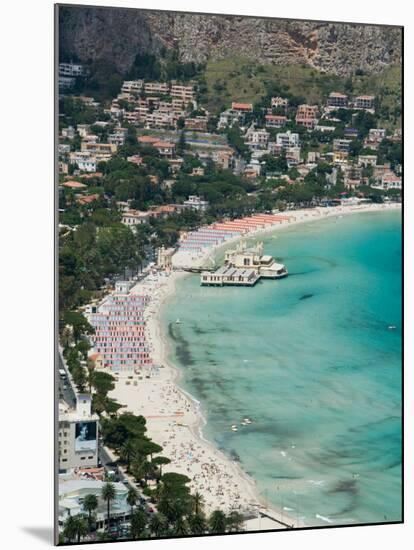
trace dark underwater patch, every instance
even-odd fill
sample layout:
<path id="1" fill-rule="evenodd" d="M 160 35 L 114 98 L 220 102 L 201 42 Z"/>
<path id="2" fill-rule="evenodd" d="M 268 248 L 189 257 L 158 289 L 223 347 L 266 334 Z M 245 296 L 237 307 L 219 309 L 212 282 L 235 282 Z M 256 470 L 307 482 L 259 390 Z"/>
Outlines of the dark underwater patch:
<path id="1" fill-rule="evenodd" d="M 308 294 L 304 294 L 298 299 L 301 300 L 305 300 L 310 298 L 314 296 L 313 292 Z"/>

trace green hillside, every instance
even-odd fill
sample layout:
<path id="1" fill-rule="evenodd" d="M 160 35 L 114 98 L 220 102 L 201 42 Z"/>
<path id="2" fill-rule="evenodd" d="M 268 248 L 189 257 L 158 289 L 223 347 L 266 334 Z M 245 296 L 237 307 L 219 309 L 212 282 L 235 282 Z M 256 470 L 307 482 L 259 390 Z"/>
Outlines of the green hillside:
<path id="1" fill-rule="evenodd" d="M 391 67 L 376 75 L 356 75 L 351 78 L 322 73 L 308 66 L 302 65 L 258 65 L 249 60 L 241 58 L 228 58 L 208 62 L 205 71 L 205 89 L 203 97 L 210 111 L 216 113 L 223 108 L 230 107 L 231 101 L 236 101 L 256 103 L 271 90 L 275 88 L 300 98 L 309 103 L 319 103 L 326 100 L 327 95 L 332 91 L 338 91 L 350 94 L 371 93 L 379 97 L 381 110 L 385 120 L 390 119 L 393 125 L 399 122 L 401 98 L 401 68 L 397 66 Z"/>

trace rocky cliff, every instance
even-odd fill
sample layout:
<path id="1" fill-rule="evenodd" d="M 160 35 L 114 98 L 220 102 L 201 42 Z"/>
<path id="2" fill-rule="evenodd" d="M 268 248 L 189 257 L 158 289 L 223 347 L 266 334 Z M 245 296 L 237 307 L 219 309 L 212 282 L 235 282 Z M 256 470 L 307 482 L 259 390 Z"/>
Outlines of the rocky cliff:
<path id="1" fill-rule="evenodd" d="M 282 64 L 304 63 L 322 71 L 343 75 L 351 74 L 360 68 L 368 73 L 376 73 L 388 66 L 401 63 L 402 47 L 402 34 L 400 28 L 382 26 L 262 19 L 250 17 L 202 15 L 139 10 L 111 9 L 82 6 L 62 6 L 59 11 L 59 28 L 61 49 L 67 55 L 74 55 L 83 61 L 102 59 L 113 61 L 121 72 L 128 70 L 138 52 L 158 52 L 162 47 L 177 48 L 182 61 L 204 62 L 209 60 L 236 56 L 249 58 L 261 64 L 269 63 Z"/>

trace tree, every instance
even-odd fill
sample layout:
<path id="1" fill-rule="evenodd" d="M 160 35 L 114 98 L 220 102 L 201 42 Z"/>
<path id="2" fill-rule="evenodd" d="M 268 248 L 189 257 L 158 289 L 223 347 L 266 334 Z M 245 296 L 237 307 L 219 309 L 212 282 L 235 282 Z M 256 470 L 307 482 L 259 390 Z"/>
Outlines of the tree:
<path id="1" fill-rule="evenodd" d="M 194 508 L 194 511 L 195 515 L 199 515 L 203 508 L 204 502 L 204 498 L 201 493 L 197 491 L 192 496 L 192 500 Z"/>
<path id="2" fill-rule="evenodd" d="M 195 535 L 197 535 L 204 534 L 207 530 L 207 522 L 203 514 L 194 514 L 189 517 L 188 521 L 190 532 Z"/>
<path id="3" fill-rule="evenodd" d="M 131 508 L 131 516 L 132 518 L 134 507 L 136 505 L 138 497 L 136 490 L 132 487 L 131 487 L 128 492 L 127 497 L 127 502 L 128 504 Z"/>
<path id="4" fill-rule="evenodd" d="M 163 456 L 156 456 L 152 461 L 155 465 L 159 466 L 159 476 L 161 479 L 162 475 L 162 465 L 165 465 L 170 463 L 172 461 L 168 458 Z"/>
<path id="5" fill-rule="evenodd" d="M 283 201 L 280 200 L 276 201 L 276 209 L 280 212 L 282 212 L 286 210 L 286 203 Z"/>
<path id="6" fill-rule="evenodd" d="M 147 518 L 145 512 L 140 508 L 135 510 L 132 516 L 131 521 L 131 537 L 134 539 L 138 538 L 142 536 L 146 528 L 147 522 Z"/>
<path id="7" fill-rule="evenodd" d="M 65 523 L 63 533 L 65 539 L 69 542 L 72 542 L 75 538 L 79 544 L 82 538 L 88 533 L 88 529 L 87 524 L 84 518 L 80 514 L 75 516 L 69 516 Z"/>
<path id="8" fill-rule="evenodd" d="M 180 134 L 179 140 L 176 148 L 177 154 L 182 155 L 186 149 L 187 147 L 187 145 L 185 137 L 185 133 L 183 130 Z"/>
<path id="9" fill-rule="evenodd" d="M 76 521 L 76 516 L 69 516 L 65 522 L 63 531 L 63 535 L 65 539 L 69 542 L 73 541 L 73 540 L 76 536 L 76 525 L 77 519 Z"/>
<path id="10" fill-rule="evenodd" d="M 83 506 L 84 510 L 88 513 L 88 520 L 89 530 L 91 529 L 92 519 L 92 513 L 97 509 L 98 505 L 98 500 L 95 494 L 88 494 L 84 497 L 83 502 Z"/>
<path id="11" fill-rule="evenodd" d="M 228 532 L 239 532 L 242 530 L 244 521 L 242 514 L 236 511 L 231 511 L 228 516 L 226 520 Z"/>
<path id="12" fill-rule="evenodd" d="M 107 506 L 107 530 L 109 533 L 110 523 L 110 506 L 111 502 L 115 499 L 115 494 L 116 496 L 114 484 L 110 482 L 108 482 L 103 486 L 102 493 L 102 499 L 106 502 Z"/>
<path id="13" fill-rule="evenodd" d="M 157 537 L 159 537 L 166 534 L 167 532 L 167 523 L 166 519 L 164 515 L 160 513 L 154 513 L 151 519 L 149 526 L 151 533 Z"/>
<path id="14" fill-rule="evenodd" d="M 224 513 L 220 510 L 214 510 L 210 516 L 208 522 L 211 533 L 226 533 L 226 517 Z"/>
<path id="15" fill-rule="evenodd" d="M 184 536 L 188 534 L 188 526 L 187 522 L 184 517 L 180 516 L 179 515 L 174 523 L 172 531 L 174 535 L 179 536 Z"/>
<path id="16" fill-rule="evenodd" d="M 69 326 L 65 326 L 61 334 L 60 340 L 63 348 L 65 349 L 69 348 L 72 343 L 73 343 L 73 339 L 72 332 Z"/>
<path id="17" fill-rule="evenodd" d="M 79 392 L 82 393 L 85 391 L 85 388 L 87 380 L 85 370 L 81 365 L 77 365 L 72 369 L 72 373 L 73 380 Z"/>
<path id="18" fill-rule="evenodd" d="M 72 326 L 73 331 L 73 335 L 75 342 L 78 342 L 81 336 L 87 334 L 93 334 L 94 330 L 85 317 L 81 313 L 74 311 L 66 311 L 63 316 L 63 320 L 65 324 Z"/>
<path id="19" fill-rule="evenodd" d="M 133 440 L 129 439 L 125 441 L 120 450 L 120 459 L 124 462 L 126 463 L 127 467 L 128 470 L 135 451 L 135 446 Z"/>
<path id="20" fill-rule="evenodd" d="M 143 462 L 135 461 L 132 465 L 132 472 L 135 478 L 138 482 L 144 478 L 144 486 L 147 487 L 148 479 L 154 472 L 154 466 L 150 461 L 144 460 Z"/>

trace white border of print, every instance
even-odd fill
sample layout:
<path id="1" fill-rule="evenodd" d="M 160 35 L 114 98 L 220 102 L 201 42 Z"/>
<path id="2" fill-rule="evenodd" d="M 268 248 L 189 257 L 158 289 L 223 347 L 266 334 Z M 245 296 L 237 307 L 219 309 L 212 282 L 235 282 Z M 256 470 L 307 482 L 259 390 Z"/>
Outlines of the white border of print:
<path id="1" fill-rule="evenodd" d="M 2 495 L 2 547 L 7 549 L 46 548 L 52 544 L 53 502 L 53 205 L 53 2 L 49 0 L 22 0 L 2 4 L 0 36 L 2 56 L 1 196 L 2 248 L 1 262 L 2 382 L 0 393 L 2 428 L 1 441 L 13 443 L 1 448 Z M 412 340 L 413 314 L 409 307 L 413 296 L 412 285 L 406 285 L 405 330 L 406 359 L 405 388 L 411 388 L 411 395 L 407 392 L 405 402 L 406 439 L 405 444 L 407 472 L 405 478 L 406 512 L 404 525 L 323 530 L 161 541 L 139 544 L 152 549 L 238 549 L 282 547 L 286 550 L 306 547 L 311 550 L 362 548 L 366 547 L 406 549 L 414 538 L 414 499 L 413 474 L 408 465 L 413 465 L 413 409 L 412 390 L 414 383 L 411 367 L 414 363 Z M 402 0 L 366 2 L 348 0 L 340 5 L 319 0 L 276 3 L 257 0 L 253 3 L 243 0 L 186 0 L 98 1 L 88 0 L 86 4 L 219 13 L 405 25 L 406 98 L 414 97 L 412 65 L 414 26 L 410 5 Z M 408 235 L 414 235 L 414 192 L 410 184 L 414 179 L 412 164 L 407 153 L 405 184 L 406 281 L 414 280 L 413 246 L 408 250 Z M 405 101 L 405 152 L 414 151 L 412 128 L 414 124 L 413 102 Z M 123 543 L 119 548 L 125 548 L 135 543 Z"/>

